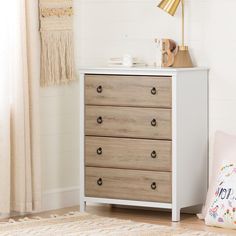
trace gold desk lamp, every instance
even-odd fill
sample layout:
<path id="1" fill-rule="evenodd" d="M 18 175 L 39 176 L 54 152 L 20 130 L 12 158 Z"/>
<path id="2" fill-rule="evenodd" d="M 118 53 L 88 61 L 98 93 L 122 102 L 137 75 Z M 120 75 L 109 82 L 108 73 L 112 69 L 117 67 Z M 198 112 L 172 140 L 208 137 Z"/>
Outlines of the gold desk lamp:
<path id="1" fill-rule="evenodd" d="M 184 45 L 185 28 L 184 19 L 184 0 L 162 0 L 158 6 L 160 8 L 172 16 L 174 16 L 178 7 L 181 1 L 182 3 L 182 45 L 178 47 L 178 51 L 175 57 L 175 61 L 174 62 L 173 67 L 178 68 L 189 68 L 193 67 L 193 64 L 188 50 L 188 46 Z"/>

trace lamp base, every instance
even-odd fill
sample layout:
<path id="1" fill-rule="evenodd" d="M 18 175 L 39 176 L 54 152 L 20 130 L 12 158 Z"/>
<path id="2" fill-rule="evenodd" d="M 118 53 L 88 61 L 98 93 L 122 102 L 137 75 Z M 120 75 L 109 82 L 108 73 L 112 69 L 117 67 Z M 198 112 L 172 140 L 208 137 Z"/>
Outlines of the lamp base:
<path id="1" fill-rule="evenodd" d="M 175 68 L 190 68 L 194 67 L 189 53 L 188 48 L 187 46 L 179 46 L 178 49 L 178 51 L 175 57 L 174 63 L 173 66 Z"/>

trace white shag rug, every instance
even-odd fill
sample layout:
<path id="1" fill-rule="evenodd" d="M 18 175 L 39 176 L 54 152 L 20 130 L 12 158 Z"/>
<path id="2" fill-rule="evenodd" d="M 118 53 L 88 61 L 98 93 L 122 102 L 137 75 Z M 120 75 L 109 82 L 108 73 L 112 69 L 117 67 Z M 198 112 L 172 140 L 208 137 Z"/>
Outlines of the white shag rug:
<path id="1" fill-rule="evenodd" d="M 219 236 L 223 234 L 212 233 L 201 231 L 194 231 L 186 229 L 177 229 L 173 227 L 162 226 L 158 225 L 141 223 L 136 222 L 127 220 L 121 220 L 113 218 L 103 217 L 92 215 L 85 213 L 74 212 L 61 216 L 53 216 L 50 218 L 45 218 L 45 219 L 38 217 L 32 218 L 34 219 L 25 218 L 18 221 L 11 220 L 6 223 L 0 223 L 0 235 L 3 236 Z"/>

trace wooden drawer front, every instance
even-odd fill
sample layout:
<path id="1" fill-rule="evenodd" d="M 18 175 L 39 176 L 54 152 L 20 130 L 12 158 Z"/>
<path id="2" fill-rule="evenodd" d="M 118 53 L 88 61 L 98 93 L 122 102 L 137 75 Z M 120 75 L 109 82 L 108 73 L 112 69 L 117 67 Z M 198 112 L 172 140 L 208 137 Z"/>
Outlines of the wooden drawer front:
<path id="1" fill-rule="evenodd" d="M 86 196 L 91 197 L 114 198 L 132 200 L 153 201 L 169 203 L 171 202 L 171 172 L 165 172 L 143 171 L 134 170 L 114 169 L 104 168 L 86 167 L 86 181 L 85 192 Z"/>
<path id="2" fill-rule="evenodd" d="M 86 106 L 86 125 L 85 123 L 86 131 L 86 135 L 102 136 L 119 137 L 144 138 L 157 139 L 171 139 L 171 109 L 138 108 L 116 107 L 92 106 Z"/>
<path id="3" fill-rule="evenodd" d="M 114 138 L 92 137 L 86 136 L 85 158 L 86 166 L 99 167 L 106 167 L 126 169 L 150 170 L 167 171 L 171 171 L 171 141 L 144 140 L 140 139 L 132 139 Z"/>
<path id="4" fill-rule="evenodd" d="M 95 105 L 108 105 L 129 106 L 152 107 L 156 107 L 171 108 L 172 100 L 171 81 L 171 77 L 162 77 L 140 76 L 120 76 L 98 75 L 86 75 L 85 84 L 86 104 Z"/>

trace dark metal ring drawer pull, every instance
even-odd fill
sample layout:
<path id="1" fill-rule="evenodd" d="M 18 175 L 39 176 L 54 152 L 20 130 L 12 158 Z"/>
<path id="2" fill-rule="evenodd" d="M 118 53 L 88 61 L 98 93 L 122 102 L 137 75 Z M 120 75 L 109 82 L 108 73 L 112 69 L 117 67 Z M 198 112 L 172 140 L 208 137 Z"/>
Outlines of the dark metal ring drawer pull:
<path id="1" fill-rule="evenodd" d="M 103 120 L 101 116 L 97 118 L 97 122 L 98 124 L 102 124 L 103 122 Z"/>
<path id="2" fill-rule="evenodd" d="M 100 155 L 102 155 L 102 148 L 100 146 L 97 150 L 97 154 Z"/>
<path id="3" fill-rule="evenodd" d="M 157 90 L 154 86 L 151 90 L 151 94 L 154 95 L 158 94 L 157 93 Z"/>
<path id="4" fill-rule="evenodd" d="M 103 183 L 102 178 L 99 178 L 97 181 L 97 185 L 101 186 Z"/>
<path id="5" fill-rule="evenodd" d="M 153 159 L 157 157 L 157 155 L 156 151 L 152 151 L 151 156 Z"/>
<path id="6" fill-rule="evenodd" d="M 157 188 L 156 182 L 153 182 L 151 185 L 151 189 L 154 190 Z"/>
<path id="7" fill-rule="evenodd" d="M 157 124 L 157 123 L 156 119 L 153 119 L 151 122 L 151 124 L 154 128 Z"/>
<path id="8" fill-rule="evenodd" d="M 101 85 L 97 87 L 97 93 L 102 93 L 103 89 L 103 87 Z"/>

